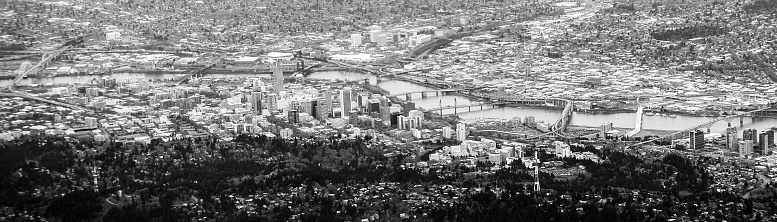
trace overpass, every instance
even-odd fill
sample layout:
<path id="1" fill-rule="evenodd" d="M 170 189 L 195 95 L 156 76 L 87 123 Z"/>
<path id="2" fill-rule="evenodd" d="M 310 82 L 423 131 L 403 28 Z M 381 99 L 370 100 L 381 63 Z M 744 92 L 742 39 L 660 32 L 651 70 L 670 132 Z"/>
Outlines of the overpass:
<path id="1" fill-rule="evenodd" d="M 85 111 L 90 113 L 94 112 L 92 110 L 79 106 L 71 104 L 61 102 L 48 99 L 46 99 L 34 96 L 24 93 L 16 91 L 12 91 L 14 92 L 8 93 L 0 92 L 0 96 L 5 97 L 20 97 L 26 99 L 33 100 L 53 105 L 65 107 L 69 108 L 73 110 L 80 110 Z"/>
<path id="2" fill-rule="evenodd" d="M 694 131 L 701 128 L 708 128 L 713 124 L 720 121 L 729 121 L 736 118 L 741 118 L 746 116 L 750 116 L 754 114 L 773 109 L 773 107 L 767 107 L 745 112 L 741 112 L 737 114 L 728 116 L 720 117 L 703 123 L 680 131 L 657 138 L 651 140 L 645 141 L 627 146 L 626 148 L 632 148 L 651 143 L 658 141 L 670 141 L 684 138 L 688 136 L 689 132 Z"/>

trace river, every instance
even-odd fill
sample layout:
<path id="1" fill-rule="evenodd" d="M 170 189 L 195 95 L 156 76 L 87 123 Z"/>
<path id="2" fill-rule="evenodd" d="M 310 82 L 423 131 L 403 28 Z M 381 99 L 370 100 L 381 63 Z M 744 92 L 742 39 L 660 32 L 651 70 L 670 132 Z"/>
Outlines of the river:
<path id="1" fill-rule="evenodd" d="M 537 121 L 552 122 L 556 121 L 561 114 L 561 110 L 554 110 L 530 107 L 505 107 L 497 108 L 485 107 L 481 112 L 479 107 L 473 107 L 470 113 L 467 108 L 459 108 L 456 113 L 463 119 L 480 118 L 490 118 L 494 117 L 510 119 L 516 117 L 534 116 Z M 337 71 L 324 71 L 309 74 L 308 78 L 353 80 L 370 79 L 371 84 L 377 84 L 391 93 L 399 93 L 426 90 L 431 88 L 421 85 L 397 80 L 381 79 L 369 74 Z M 598 114 L 574 113 L 571 121 L 572 125 L 595 127 L 607 122 L 612 122 L 614 127 L 623 128 L 634 128 L 636 113 Z M 704 117 L 679 115 L 675 118 L 664 116 L 644 116 L 643 129 L 670 130 L 682 130 L 715 119 L 711 117 Z M 426 98 L 421 98 L 421 94 L 416 94 L 411 98 L 417 107 L 430 108 L 457 104 L 468 104 L 472 102 L 466 97 L 453 95 L 437 96 L 431 94 Z M 60 76 L 49 78 L 35 78 L 22 80 L 20 84 L 72 83 L 87 83 L 94 79 L 98 79 L 105 76 Z M 737 126 L 740 131 L 745 128 L 753 128 L 761 131 L 777 126 L 777 118 L 755 118 L 745 117 L 741 125 L 738 118 L 731 121 L 732 126 Z M 153 74 L 119 73 L 110 75 L 118 80 L 133 78 L 143 78 L 151 80 L 162 79 L 173 79 L 176 74 Z M 270 77 L 270 74 L 209 74 L 208 77 Z M 724 132 L 728 122 L 717 122 L 710 127 L 711 132 Z M 0 87 L 9 84 L 12 80 L 0 80 Z M 447 109 L 442 114 L 449 114 L 454 113 L 453 109 Z M 404 95 L 400 99 L 404 99 Z"/>

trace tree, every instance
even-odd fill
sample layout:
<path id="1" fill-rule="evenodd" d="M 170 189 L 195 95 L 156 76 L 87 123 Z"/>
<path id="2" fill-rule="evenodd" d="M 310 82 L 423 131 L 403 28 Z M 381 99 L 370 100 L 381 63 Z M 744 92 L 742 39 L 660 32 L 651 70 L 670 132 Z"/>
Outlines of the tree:
<path id="1" fill-rule="evenodd" d="M 60 198 L 53 200 L 46 210 L 45 215 L 60 218 L 61 220 L 66 222 L 71 221 L 89 221 L 97 217 L 102 210 L 102 206 L 98 194 L 91 190 L 82 190 L 80 191 L 75 191 L 67 194 Z"/>

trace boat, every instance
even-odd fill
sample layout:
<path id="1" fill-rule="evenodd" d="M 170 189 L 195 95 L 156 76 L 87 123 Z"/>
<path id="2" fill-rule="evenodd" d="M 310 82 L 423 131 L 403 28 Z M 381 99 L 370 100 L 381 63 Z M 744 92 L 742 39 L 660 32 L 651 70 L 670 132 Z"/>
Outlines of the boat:
<path id="1" fill-rule="evenodd" d="M 647 112 L 643 114 L 647 116 L 652 116 L 656 114 L 651 112 Z"/>
<path id="2" fill-rule="evenodd" d="M 668 117 L 672 118 L 676 118 L 676 115 L 674 114 L 669 114 Z"/>

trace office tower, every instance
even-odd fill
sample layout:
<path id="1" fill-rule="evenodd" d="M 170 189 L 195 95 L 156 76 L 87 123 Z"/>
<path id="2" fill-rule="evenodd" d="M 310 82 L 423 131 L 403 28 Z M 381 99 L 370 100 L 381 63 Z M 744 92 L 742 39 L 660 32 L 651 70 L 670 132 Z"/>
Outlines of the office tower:
<path id="1" fill-rule="evenodd" d="M 402 110 L 403 114 L 408 115 L 411 110 L 415 110 L 415 103 L 411 101 L 407 101 L 402 103 Z"/>
<path id="2" fill-rule="evenodd" d="M 401 115 L 400 114 L 397 118 L 397 128 L 400 129 L 406 129 L 407 127 L 407 121 L 405 116 Z"/>
<path id="3" fill-rule="evenodd" d="M 613 123 L 609 122 L 608 122 L 606 123 L 605 123 L 600 126 L 600 130 L 599 134 L 600 138 L 605 139 L 607 134 L 607 132 L 611 131 L 613 128 Z"/>
<path id="4" fill-rule="evenodd" d="M 287 110 L 297 110 L 298 112 L 302 109 L 301 108 L 300 102 L 295 99 L 291 99 L 288 104 Z"/>
<path id="5" fill-rule="evenodd" d="M 260 79 L 253 79 L 252 82 L 252 87 L 253 91 L 262 91 L 266 90 L 263 88 L 265 87 L 264 82 Z"/>
<path id="6" fill-rule="evenodd" d="M 414 124 L 413 123 L 411 127 L 416 128 L 421 128 L 421 123 L 424 118 L 424 113 L 418 110 L 412 110 L 410 111 L 409 112 L 408 117 Z"/>
<path id="7" fill-rule="evenodd" d="M 380 118 L 383 120 L 384 124 L 389 123 L 390 123 L 390 112 L 391 112 L 389 100 L 387 97 L 384 96 L 380 98 Z"/>
<path id="8" fill-rule="evenodd" d="M 770 153 L 770 148 L 773 147 L 774 142 L 775 144 L 774 137 L 774 131 L 772 130 L 767 130 L 759 134 L 759 139 L 758 141 L 760 154 L 765 155 L 769 155 Z"/>
<path id="9" fill-rule="evenodd" d="M 391 124 L 389 125 L 396 127 L 398 126 L 398 117 L 403 114 L 399 113 L 391 113 L 390 118 L 390 120 Z"/>
<path id="10" fill-rule="evenodd" d="M 330 115 L 331 113 L 331 109 L 325 104 L 327 104 L 325 99 L 323 98 L 319 98 L 318 104 L 317 107 L 317 112 L 318 116 L 317 116 L 319 120 L 323 120 L 327 119 Z"/>
<path id="11" fill-rule="evenodd" d="M 697 131 L 693 131 L 689 132 L 689 141 L 690 139 L 689 148 L 692 149 L 699 149 L 704 148 L 705 144 L 704 135 L 704 131 L 702 130 L 695 130 Z"/>
<path id="12" fill-rule="evenodd" d="M 380 108 L 379 117 L 382 121 L 383 119 L 384 124 L 390 124 L 390 116 L 391 112 L 390 107 L 386 106 L 381 106 Z"/>
<path id="13" fill-rule="evenodd" d="M 463 123 L 458 123 L 456 126 L 456 137 L 458 141 L 464 141 L 466 138 L 466 125 Z"/>
<path id="14" fill-rule="evenodd" d="M 351 34 L 351 39 L 350 37 L 351 42 L 351 46 L 353 47 L 357 47 L 361 45 L 362 43 L 362 38 L 361 34 Z"/>
<path id="15" fill-rule="evenodd" d="M 311 111 L 310 115 L 315 118 L 318 118 L 319 114 L 318 109 L 319 109 L 318 105 L 318 101 L 316 100 L 311 100 L 313 101 L 310 101 L 311 107 L 310 109 Z"/>
<path id="16" fill-rule="evenodd" d="M 742 140 L 750 140 L 755 144 L 759 143 L 758 142 L 758 134 L 757 129 L 748 128 L 743 130 L 743 135 Z"/>
<path id="17" fill-rule="evenodd" d="M 452 131 L 451 127 L 450 127 L 447 126 L 442 128 L 442 137 L 448 139 L 450 139 L 452 135 Z"/>
<path id="18" fill-rule="evenodd" d="M 391 35 L 383 34 L 379 34 L 377 37 L 376 42 L 378 47 L 383 47 L 388 45 L 388 40 L 387 38 Z"/>
<path id="19" fill-rule="evenodd" d="M 534 124 L 535 118 L 532 116 L 527 116 L 525 117 L 524 118 L 524 122 L 525 124 L 530 126 L 533 122 Z"/>
<path id="20" fill-rule="evenodd" d="M 255 114 L 261 114 L 262 107 L 262 103 L 263 97 L 264 97 L 262 92 L 252 92 L 250 102 L 252 106 L 252 108 Z"/>
<path id="21" fill-rule="evenodd" d="M 380 104 L 379 100 L 375 99 L 370 99 L 368 102 L 367 108 L 367 112 L 370 113 L 376 112 L 380 112 Z"/>
<path id="22" fill-rule="evenodd" d="M 369 31 L 370 38 L 370 42 L 375 43 L 377 43 L 380 36 L 382 36 L 382 31 L 380 30 L 373 30 Z"/>
<path id="23" fill-rule="evenodd" d="M 725 136 L 727 148 L 730 150 L 735 151 L 737 150 L 737 145 L 738 139 L 737 128 L 731 126 L 726 129 L 726 131 Z"/>
<path id="24" fill-rule="evenodd" d="M 297 110 L 290 110 L 288 113 L 288 119 L 289 123 L 298 123 L 299 121 L 299 111 Z"/>
<path id="25" fill-rule="evenodd" d="M 358 118 L 358 111 L 353 110 L 348 113 L 349 118 L 349 122 L 352 124 L 357 124 L 359 119 Z"/>
<path id="26" fill-rule="evenodd" d="M 744 157 L 749 156 L 753 154 L 753 141 L 749 140 L 743 140 L 745 141 L 740 141 L 738 142 L 738 146 L 740 157 Z"/>
<path id="27" fill-rule="evenodd" d="M 342 90 L 340 95 L 342 111 L 342 116 L 344 117 L 352 110 L 351 103 L 351 89 L 347 88 L 343 90 Z"/>
<path id="28" fill-rule="evenodd" d="M 332 96 L 333 96 L 331 92 L 323 92 L 322 94 L 324 98 L 324 105 L 327 109 L 327 114 L 330 115 L 332 114 L 333 104 L 333 100 Z"/>
<path id="29" fill-rule="evenodd" d="M 85 123 L 87 127 L 97 127 L 98 125 L 98 123 L 97 118 L 91 117 L 85 117 Z"/>
<path id="30" fill-rule="evenodd" d="M 283 72 L 280 66 L 278 65 L 277 65 L 272 68 L 273 76 L 273 82 L 274 92 L 280 95 L 280 92 L 283 91 L 283 83 L 284 79 Z"/>

